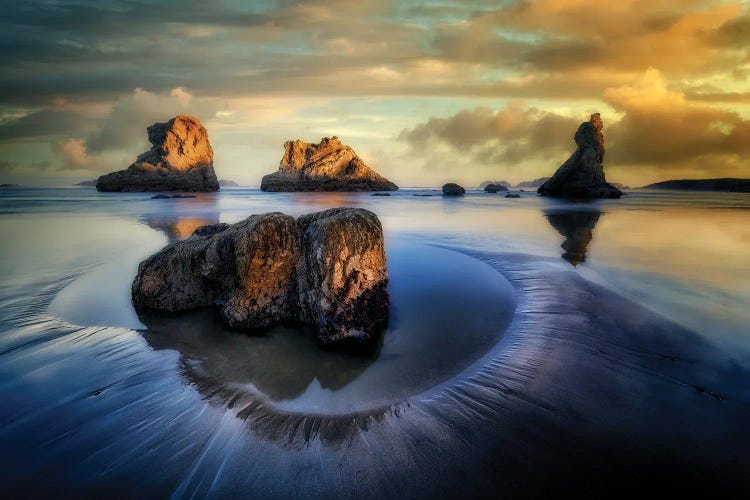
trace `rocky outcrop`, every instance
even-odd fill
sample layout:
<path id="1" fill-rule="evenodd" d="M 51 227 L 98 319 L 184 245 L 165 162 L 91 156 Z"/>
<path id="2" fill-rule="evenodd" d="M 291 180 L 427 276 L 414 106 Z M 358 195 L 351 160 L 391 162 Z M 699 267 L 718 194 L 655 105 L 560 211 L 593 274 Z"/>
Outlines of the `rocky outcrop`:
<path id="1" fill-rule="evenodd" d="M 587 198 L 618 198 L 623 194 L 620 190 L 607 183 L 605 178 L 603 164 L 605 150 L 602 130 L 603 126 L 599 112 L 591 115 L 590 120 L 581 124 L 575 134 L 574 138 L 577 148 L 571 157 L 558 169 L 554 175 L 537 190 L 540 195 L 553 197 L 582 199 Z"/>
<path id="2" fill-rule="evenodd" d="M 480 189 L 485 189 L 488 185 L 492 184 L 500 186 L 504 186 L 506 188 L 510 188 L 511 186 L 510 182 L 504 181 L 483 181 L 479 186 Z"/>
<path id="3" fill-rule="evenodd" d="M 234 181 L 230 180 L 222 179 L 219 182 L 220 187 L 239 187 L 239 184 Z"/>
<path id="4" fill-rule="evenodd" d="M 442 186 L 442 191 L 444 195 L 449 196 L 460 196 L 465 194 L 465 189 L 461 186 L 455 183 L 447 183 Z"/>
<path id="5" fill-rule="evenodd" d="M 183 191 L 194 192 L 219 190 L 219 184 L 213 168 L 213 153 L 206 130 L 195 117 L 180 115 L 164 123 L 157 123 L 146 128 L 152 148 L 138 156 L 135 162 L 126 169 L 101 176 L 98 180 L 96 186 L 99 191 Z"/>
<path id="6" fill-rule="evenodd" d="M 388 280 L 381 224 L 375 214 L 364 209 L 338 208 L 303 216 L 298 219 L 279 213 L 253 215 L 235 225 L 219 224 L 200 227 L 186 240 L 170 245 L 140 264 L 132 289 L 133 304 L 139 311 L 176 312 L 216 305 L 223 321 L 234 329 L 253 330 L 291 321 L 307 323 L 317 327 L 317 337 L 321 344 L 360 343 L 374 338 L 387 325 L 389 300 L 386 289 Z"/>
<path id="7" fill-rule="evenodd" d="M 508 191 L 508 189 L 505 185 L 499 184 L 489 184 L 484 187 L 484 191 L 490 193 L 496 193 L 499 191 Z"/>
<path id="8" fill-rule="evenodd" d="M 704 191 L 722 191 L 727 192 L 750 193 L 750 179 L 732 178 L 719 178 L 717 179 L 705 179 L 675 180 L 663 181 L 645 186 L 643 189 L 687 190 Z"/>
<path id="9" fill-rule="evenodd" d="M 349 146 L 343 144 L 336 136 L 329 138 L 323 138 L 319 144 L 313 144 L 301 140 L 287 141 L 284 145 L 285 150 L 277 172 L 263 176 L 261 184 L 261 190 L 274 192 L 283 191 L 396 191 L 398 187 L 366 165 Z"/>

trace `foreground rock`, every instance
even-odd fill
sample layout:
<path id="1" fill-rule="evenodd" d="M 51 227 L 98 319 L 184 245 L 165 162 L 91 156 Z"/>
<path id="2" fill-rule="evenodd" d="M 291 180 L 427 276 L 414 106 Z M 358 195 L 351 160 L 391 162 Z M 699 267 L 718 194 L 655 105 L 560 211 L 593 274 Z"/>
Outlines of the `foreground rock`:
<path id="1" fill-rule="evenodd" d="M 672 180 L 655 183 L 645 186 L 644 189 L 665 189 L 670 190 L 674 189 L 681 190 L 710 191 L 736 192 L 743 193 L 750 193 L 750 179 L 732 178 L 719 178 L 717 179 L 702 179 L 680 180 Z"/>
<path id="2" fill-rule="evenodd" d="M 499 184 L 489 184 L 484 187 L 484 191 L 490 193 L 496 193 L 499 191 L 508 191 L 508 189 L 505 185 Z"/>
<path id="3" fill-rule="evenodd" d="M 554 175 L 537 190 L 540 195 L 564 198 L 618 198 L 622 195 L 621 191 L 606 182 L 603 166 L 603 160 L 605 151 L 602 130 L 603 125 L 599 113 L 591 114 L 590 120 L 581 124 L 575 134 L 574 138 L 577 148 L 571 157 L 558 169 Z"/>
<path id="4" fill-rule="evenodd" d="M 291 321 L 311 324 L 317 328 L 317 338 L 324 345 L 369 341 L 387 326 L 389 300 L 386 288 L 388 280 L 381 224 L 376 215 L 363 209 L 338 208 L 303 216 L 298 219 L 279 213 L 253 215 L 235 225 L 217 224 L 198 228 L 189 239 L 168 246 L 140 264 L 132 289 L 133 304 L 138 310 L 174 312 L 216 305 L 223 321 L 234 329 L 253 330 Z"/>
<path id="5" fill-rule="evenodd" d="M 213 153 L 206 130 L 195 117 L 180 115 L 164 123 L 157 123 L 147 128 L 149 140 L 152 144 L 152 148 L 138 156 L 135 162 L 126 169 L 101 176 L 95 185 L 99 191 L 183 191 L 192 192 L 215 191 L 219 190 L 219 184 L 213 168 Z"/>
<path id="6" fill-rule="evenodd" d="M 285 150 L 277 172 L 264 176 L 261 183 L 261 190 L 274 192 L 285 191 L 396 191 L 398 187 L 366 165 L 349 146 L 343 144 L 336 136 L 329 138 L 323 138 L 318 145 L 299 140 L 287 141 L 284 145 Z"/>
<path id="7" fill-rule="evenodd" d="M 460 196 L 465 194 L 465 189 L 461 186 L 455 183 L 447 183 L 442 186 L 442 191 L 444 195 L 449 196 Z"/>

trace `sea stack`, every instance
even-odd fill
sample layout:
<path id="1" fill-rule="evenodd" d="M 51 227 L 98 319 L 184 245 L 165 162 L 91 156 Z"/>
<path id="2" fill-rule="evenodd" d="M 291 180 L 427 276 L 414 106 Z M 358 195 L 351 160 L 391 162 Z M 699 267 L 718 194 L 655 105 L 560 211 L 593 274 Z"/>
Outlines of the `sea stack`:
<path id="1" fill-rule="evenodd" d="M 284 322 L 300 322 L 315 326 L 318 341 L 323 345 L 361 344 L 376 338 L 387 326 L 389 298 L 386 288 L 388 281 L 382 226 L 376 215 L 364 209 L 336 208 L 295 218 L 278 212 L 254 215 L 234 225 L 218 224 L 200 227 L 188 239 L 170 245 L 141 263 L 132 286 L 132 301 L 137 310 L 144 312 L 175 312 L 211 306 L 216 307 L 222 320 L 231 328 L 252 331 Z"/>
<path id="2" fill-rule="evenodd" d="M 552 177 L 539 187 L 537 192 L 544 196 L 579 199 L 594 198 L 620 198 L 622 194 L 620 190 L 606 182 L 603 165 L 603 160 L 605 151 L 602 130 L 603 124 L 599 113 L 593 113 L 589 121 L 581 124 L 575 134 L 574 139 L 577 149 L 566 162 L 561 165 Z"/>
<path id="3" fill-rule="evenodd" d="M 219 184 L 213 166 L 213 151 L 208 138 L 208 133 L 197 118 L 191 116 L 179 115 L 164 123 L 155 123 L 147 128 L 148 138 L 152 145 L 151 149 L 139 155 L 134 163 L 126 169 L 101 176 L 96 183 L 97 190 L 118 192 L 129 191 L 178 191 L 199 192 L 219 190 Z"/>
<path id="4" fill-rule="evenodd" d="M 394 191 L 398 189 L 396 185 L 380 175 L 368 166 L 357 155 L 352 148 L 343 144 L 336 136 L 329 138 L 323 138 L 319 144 L 313 144 L 301 140 L 287 141 L 284 145 L 284 154 L 280 162 L 278 171 L 262 177 L 261 187 L 263 191 L 277 192 L 282 191 Z"/>

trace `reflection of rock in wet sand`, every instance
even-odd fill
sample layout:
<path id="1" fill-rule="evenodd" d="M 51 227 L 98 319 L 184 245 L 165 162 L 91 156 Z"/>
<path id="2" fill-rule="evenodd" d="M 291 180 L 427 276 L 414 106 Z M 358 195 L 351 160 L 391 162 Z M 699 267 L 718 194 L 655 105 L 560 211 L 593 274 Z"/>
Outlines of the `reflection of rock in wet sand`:
<path id="1" fill-rule="evenodd" d="M 212 311 L 197 311 L 189 313 L 165 316 L 155 315 L 139 315 L 140 319 L 150 330 L 142 332 L 149 344 L 158 349 L 172 349 L 180 352 L 186 376 L 200 389 L 209 389 L 207 396 L 213 396 L 218 388 L 229 386 L 242 393 L 242 387 L 252 386 L 249 392 L 257 396 L 255 389 L 273 401 L 282 401 L 300 397 L 315 379 L 323 389 L 334 391 L 342 388 L 359 376 L 377 357 L 382 343 L 375 346 L 373 353 L 356 355 L 319 349 L 310 330 L 300 328 L 278 327 L 269 330 L 265 336 L 254 336 L 229 331 L 219 323 Z"/>
<path id="2" fill-rule="evenodd" d="M 170 243 L 185 239 L 191 235 L 197 228 L 206 225 L 215 224 L 219 222 L 218 216 L 214 217 L 205 217 L 191 216 L 179 218 L 151 216 L 149 217 L 144 217 L 144 222 L 151 228 L 162 231 L 167 235 Z"/>
<path id="3" fill-rule="evenodd" d="M 566 260 L 575 266 L 585 261 L 587 248 L 593 237 L 593 230 L 601 215 L 601 212 L 581 211 L 569 212 L 547 213 L 546 216 L 550 223 L 565 239 L 561 246 L 565 251 L 562 256 Z"/>
<path id="4" fill-rule="evenodd" d="M 219 223 L 219 212 L 216 198 L 210 194 L 199 194 L 196 198 L 184 199 L 153 200 L 153 210 L 142 215 L 140 221 L 153 229 L 161 231 L 167 235 L 169 244 L 188 238 L 198 227 Z"/>

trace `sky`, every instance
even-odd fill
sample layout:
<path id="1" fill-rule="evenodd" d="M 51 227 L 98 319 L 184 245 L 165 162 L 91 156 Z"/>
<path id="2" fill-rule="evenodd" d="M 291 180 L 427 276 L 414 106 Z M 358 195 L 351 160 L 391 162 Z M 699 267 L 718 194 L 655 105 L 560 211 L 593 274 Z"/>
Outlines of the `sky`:
<path id="1" fill-rule="evenodd" d="M 205 124 L 214 150 L 218 177 L 257 186 L 263 174 L 277 170 L 285 141 L 299 138 L 313 143 L 335 134 L 380 173 L 402 186 L 435 186 L 452 180 L 473 187 L 485 180 L 523 181 L 551 175 L 574 150 L 573 133 L 594 111 L 602 114 L 606 147 L 605 170 L 608 180 L 634 186 L 675 178 L 750 177 L 750 1 L 658 0 L 519 0 L 433 1 L 396 0 L 228 1 L 165 0 L 154 2 L 122 0 L 21 2 L 0 0 L 0 183 L 66 185 L 127 167 L 148 146 L 146 127 L 179 114 L 195 115 Z"/>

